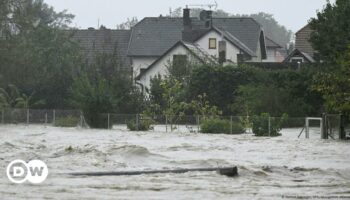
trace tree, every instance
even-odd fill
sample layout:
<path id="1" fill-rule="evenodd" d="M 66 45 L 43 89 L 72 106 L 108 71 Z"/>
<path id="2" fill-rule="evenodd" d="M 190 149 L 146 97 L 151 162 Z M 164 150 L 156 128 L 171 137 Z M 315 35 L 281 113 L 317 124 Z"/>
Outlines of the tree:
<path id="1" fill-rule="evenodd" d="M 10 84 L 5 88 L 0 88 L 0 110 L 6 108 L 17 108 L 28 109 L 33 107 L 40 106 L 45 103 L 43 100 L 34 101 L 33 98 L 33 94 L 29 95 L 20 92 L 18 88 L 14 85 Z"/>
<path id="2" fill-rule="evenodd" d="M 323 70 L 319 72 L 316 76 L 314 85 L 314 89 L 319 92 L 322 93 L 324 98 L 326 102 L 327 112 L 334 112 L 338 113 L 342 112 L 348 116 L 350 116 L 350 78 L 349 80 L 350 74 L 350 44 L 349 49 L 345 54 L 340 57 L 338 57 L 338 61 L 334 64 L 329 64 L 333 70 Z"/>
<path id="3" fill-rule="evenodd" d="M 310 26 L 313 31 L 310 40 L 314 48 L 320 55 L 321 60 L 328 63 L 336 63 L 339 57 L 342 57 L 347 50 L 350 43 L 350 0 L 337 0 L 335 4 L 331 4 L 328 0 L 328 2 L 323 10 L 317 13 L 317 18 L 313 18 L 310 22 Z"/>
<path id="4" fill-rule="evenodd" d="M 350 74 L 350 13 L 350 1 L 346 0 L 337 0 L 334 5 L 328 2 L 324 9 L 316 14 L 318 16 L 310 21 L 310 26 L 313 31 L 310 40 L 315 50 L 317 50 L 324 64 L 320 64 L 320 71 L 315 75 L 314 90 L 321 92 L 326 102 L 327 112 L 343 112 L 348 115 L 350 115 L 350 104 L 349 106 L 350 94 L 349 80 Z"/>
<path id="5" fill-rule="evenodd" d="M 127 21 L 117 25 L 117 29 L 122 30 L 128 30 L 135 26 L 139 21 L 138 21 L 137 17 L 133 17 L 131 18 L 127 18 Z"/>
<path id="6" fill-rule="evenodd" d="M 99 115 L 102 113 L 108 113 L 112 111 L 116 103 L 116 99 L 113 96 L 111 85 L 109 85 L 107 81 L 101 77 L 98 77 L 97 80 L 93 80 L 89 79 L 87 75 L 83 74 L 76 79 L 72 85 L 71 94 L 72 95 L 71 102 L 76 107 L 82 110 L 84 114 L 85 119 L 90 126 L 94 128 L 107 128 L 107 123 L 104 121 L 103 116 Z"/>
<path id="7" fill-rule="evenodd" d="M 235 92 L 240 85 L 248 83 L 251 80 L 255 80 L 257 74 L 255 69 L 251 67 L 247 66 L 201 66 L 195 68 L 192 73 L 189 83 L 187 91 L 187 98 L 189 102 L 201 95 L 205 93 L 207 99 L 213 106 L 217 106 L 219 110 L 223 111 L 223 114 L 226 115 L 231 113 L 230 105 L 234 100 L 236 96 Z"/>
<path id="8" fill-rule="evenodd" d="M 284 26 L 279 24 L 276 20 L 272 14 L 264 13 L 265 12 L 260 12 L 256 14 L 246 15 L 253 18 L 258 22 L 264 27 L 265 35 L 269 37 L 276 42 L 282 46 L 282 47 L 287 48 L 287 43 L 288 45 L 291 41 L 292 37 L 294 33 L 290 30 L 289 30 Z"/>
<path id="9" fill-rule="evenodd" d="M 32 100 L 46 100 L 45 108 L 61 108 L 66 106 L 65 99 L 68 95 L 68 90 L 73 80 L 72 75 L 77 72 L 80 65 L 79 49 L 77 44 L 71 41 L 72 35 L 62 29 L 66 29 L 73 18 L 73 15 L 67 14 L 65 11 L 57 13 L 50 7 L 41 0 L 4 0 L 5 8 L 1 6 L 0 23 L 3 25 L 1 31 L 4 32 L 6 37 L 0 39 L 0 74 L 4 75 L 0 79 L 0 86 L 4 87 L 9 84 L 13 84 L 26 94 L 31 94 L 35 93 Z"/>

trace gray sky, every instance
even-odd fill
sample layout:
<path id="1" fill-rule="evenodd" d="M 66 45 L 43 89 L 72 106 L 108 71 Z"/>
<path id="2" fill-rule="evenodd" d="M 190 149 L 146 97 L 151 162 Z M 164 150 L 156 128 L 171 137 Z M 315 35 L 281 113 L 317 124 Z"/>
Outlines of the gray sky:
<path id="1" fill-rule="evenodd" d="M 155 17 L 161 14 L 165 15 L 169 13 L 170 8 L 184 7 L 188 4 L 204 4 L 213 3 L 215 0 L 129 0 L 45 0 L 45 2 L 54 7 L 56 11 L 61 11 L 65 9 L 76 16 L 73 25 L 80 28 L 97 27 L 98 19 L 100 19 L 100 24 L 102 24 L 109 28 L 115 28 L 117 24 L 124 22 L 128 18 L 136 16 L 139 20 L 146 16 Z M 295 32 L 304 26 L 307 22 L 309 18 L 316 16 L 316 11 L 321 10 L 326 3 L 326 0 L 216 0 L 218 4 L 218 9 L 222 9 L 230 13 L 247 14 L 256 13 L 261 11 L 273 14 L 278 22 Z M 335 0 L 331 0 L 333 3 Z"/>

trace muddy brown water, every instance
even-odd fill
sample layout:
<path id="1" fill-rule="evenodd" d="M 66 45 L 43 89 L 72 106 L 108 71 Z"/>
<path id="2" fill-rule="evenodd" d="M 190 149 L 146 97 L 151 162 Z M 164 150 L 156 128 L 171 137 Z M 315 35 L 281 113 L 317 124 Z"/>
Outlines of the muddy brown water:
<path id="1" fill-rule="evenodd" d="M 248 134 L 240 135 L 215 135 L 180 133 L 167 133 L 161 132 L 155 133 L 99 130 L 72 128 L 61 128 L 37 126 L 7 125 L 0 127 L 0 181 L 0 199 L 280 199 L 284 197 L 350 197 L 350 144 L 346 142 L 319 139 L 317 135 L 311 139 L 297 139 L 297 130 L 289 129 L 283 130 L 281 137 L 273 138 L 259 138 Z M 220 175 L 215 172 L 192 172 L 181 174 L 153 174 L 134 176 L 75 177 L 65 174 L 76 172 L 150 170 L 213 167 L 219 166 L 238 166 L 239 176 L 233 178 Z M 37 159 L 45 161 L 49 169 L 49 175 L 46 181 L 40 185 L 11 183 L 6 176 L 6 167 L 14 159 L 21 159 L 27 161 Z"/>

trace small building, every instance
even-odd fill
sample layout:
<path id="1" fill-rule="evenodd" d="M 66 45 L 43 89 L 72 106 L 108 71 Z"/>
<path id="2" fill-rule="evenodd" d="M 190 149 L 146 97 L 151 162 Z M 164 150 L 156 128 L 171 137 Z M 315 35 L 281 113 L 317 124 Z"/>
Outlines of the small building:
<path id="1" fill-rule="evenodd" d="M 285 60 L 285 56 L 283 47 L 275 42 L 267 36 L 265 38 L 266 44 L 267 58 L 262 61 L 265 62 L 275 62 L 280 63 L 284 61 Z"/>
<path id="2" fill-rule="evenodd" d="M 223 65 L 246 62 L 278 62 L 281 60 L 278 52 L 281 46 L 265 36 L 263 27 L 252 18 L 245 17 L 223 18 L 218 18 L 212 17 L 212 11 L 202 11 L 199 18 L 194 18 L 190 17 L 191 10 L 187 8 L 183 10 L 183 17 L 178 18 L 166 17 L 146 17 L 129 30 L 110 30 L 106 29 L 94 30 L 76 30 L 74 39 L 80 42 L 87 59 L 91 63 L 94 53 L 116 53 L 122 64 L 126 68 L 131 69 L 135 83 L 143 89 L 150 88 L 150 80 L 156 75 L 166 76 L 168 72 L 166 64 L 170 62 L 180 62 L 184 61 L 192 63 L 211 64 L 219 64 Z"/>
<path id="3" fill-rule="evenodd" d="M 309 24 L 308 24 L 298 31 L 296 34 L 295 48 L 287 57 L 284 61 L 285 62 L 293 62 L 308 63 L 312 63 L 316 62 L 317 53 L 318 52 L 313 49 L 312 45 L 309 40 L 310 40 L 311 35 L 312 31 Z"/>

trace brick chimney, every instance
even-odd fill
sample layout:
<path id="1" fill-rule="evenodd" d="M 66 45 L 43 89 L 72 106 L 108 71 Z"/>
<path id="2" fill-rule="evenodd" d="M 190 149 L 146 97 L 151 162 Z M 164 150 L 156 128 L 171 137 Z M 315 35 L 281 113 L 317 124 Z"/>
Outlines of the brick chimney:
<path id="1" fill-rule="evenodd" d="M 192 39 L 192 21 L 190 15 L 190 10 L 189 8 L 185 8 L 184 10 L 183 8 L 183 23 L 182 40 L 185 41 L 190 42 Z"/>
<path id="2" fill-rule="evenodd" d="M 188 31 L 192 30 L 192 22 L 190 16 L 190 10 L 189 8 L 185 8 L 184 10 L 183 8 L 183 25 L 184 31 Z"/>

